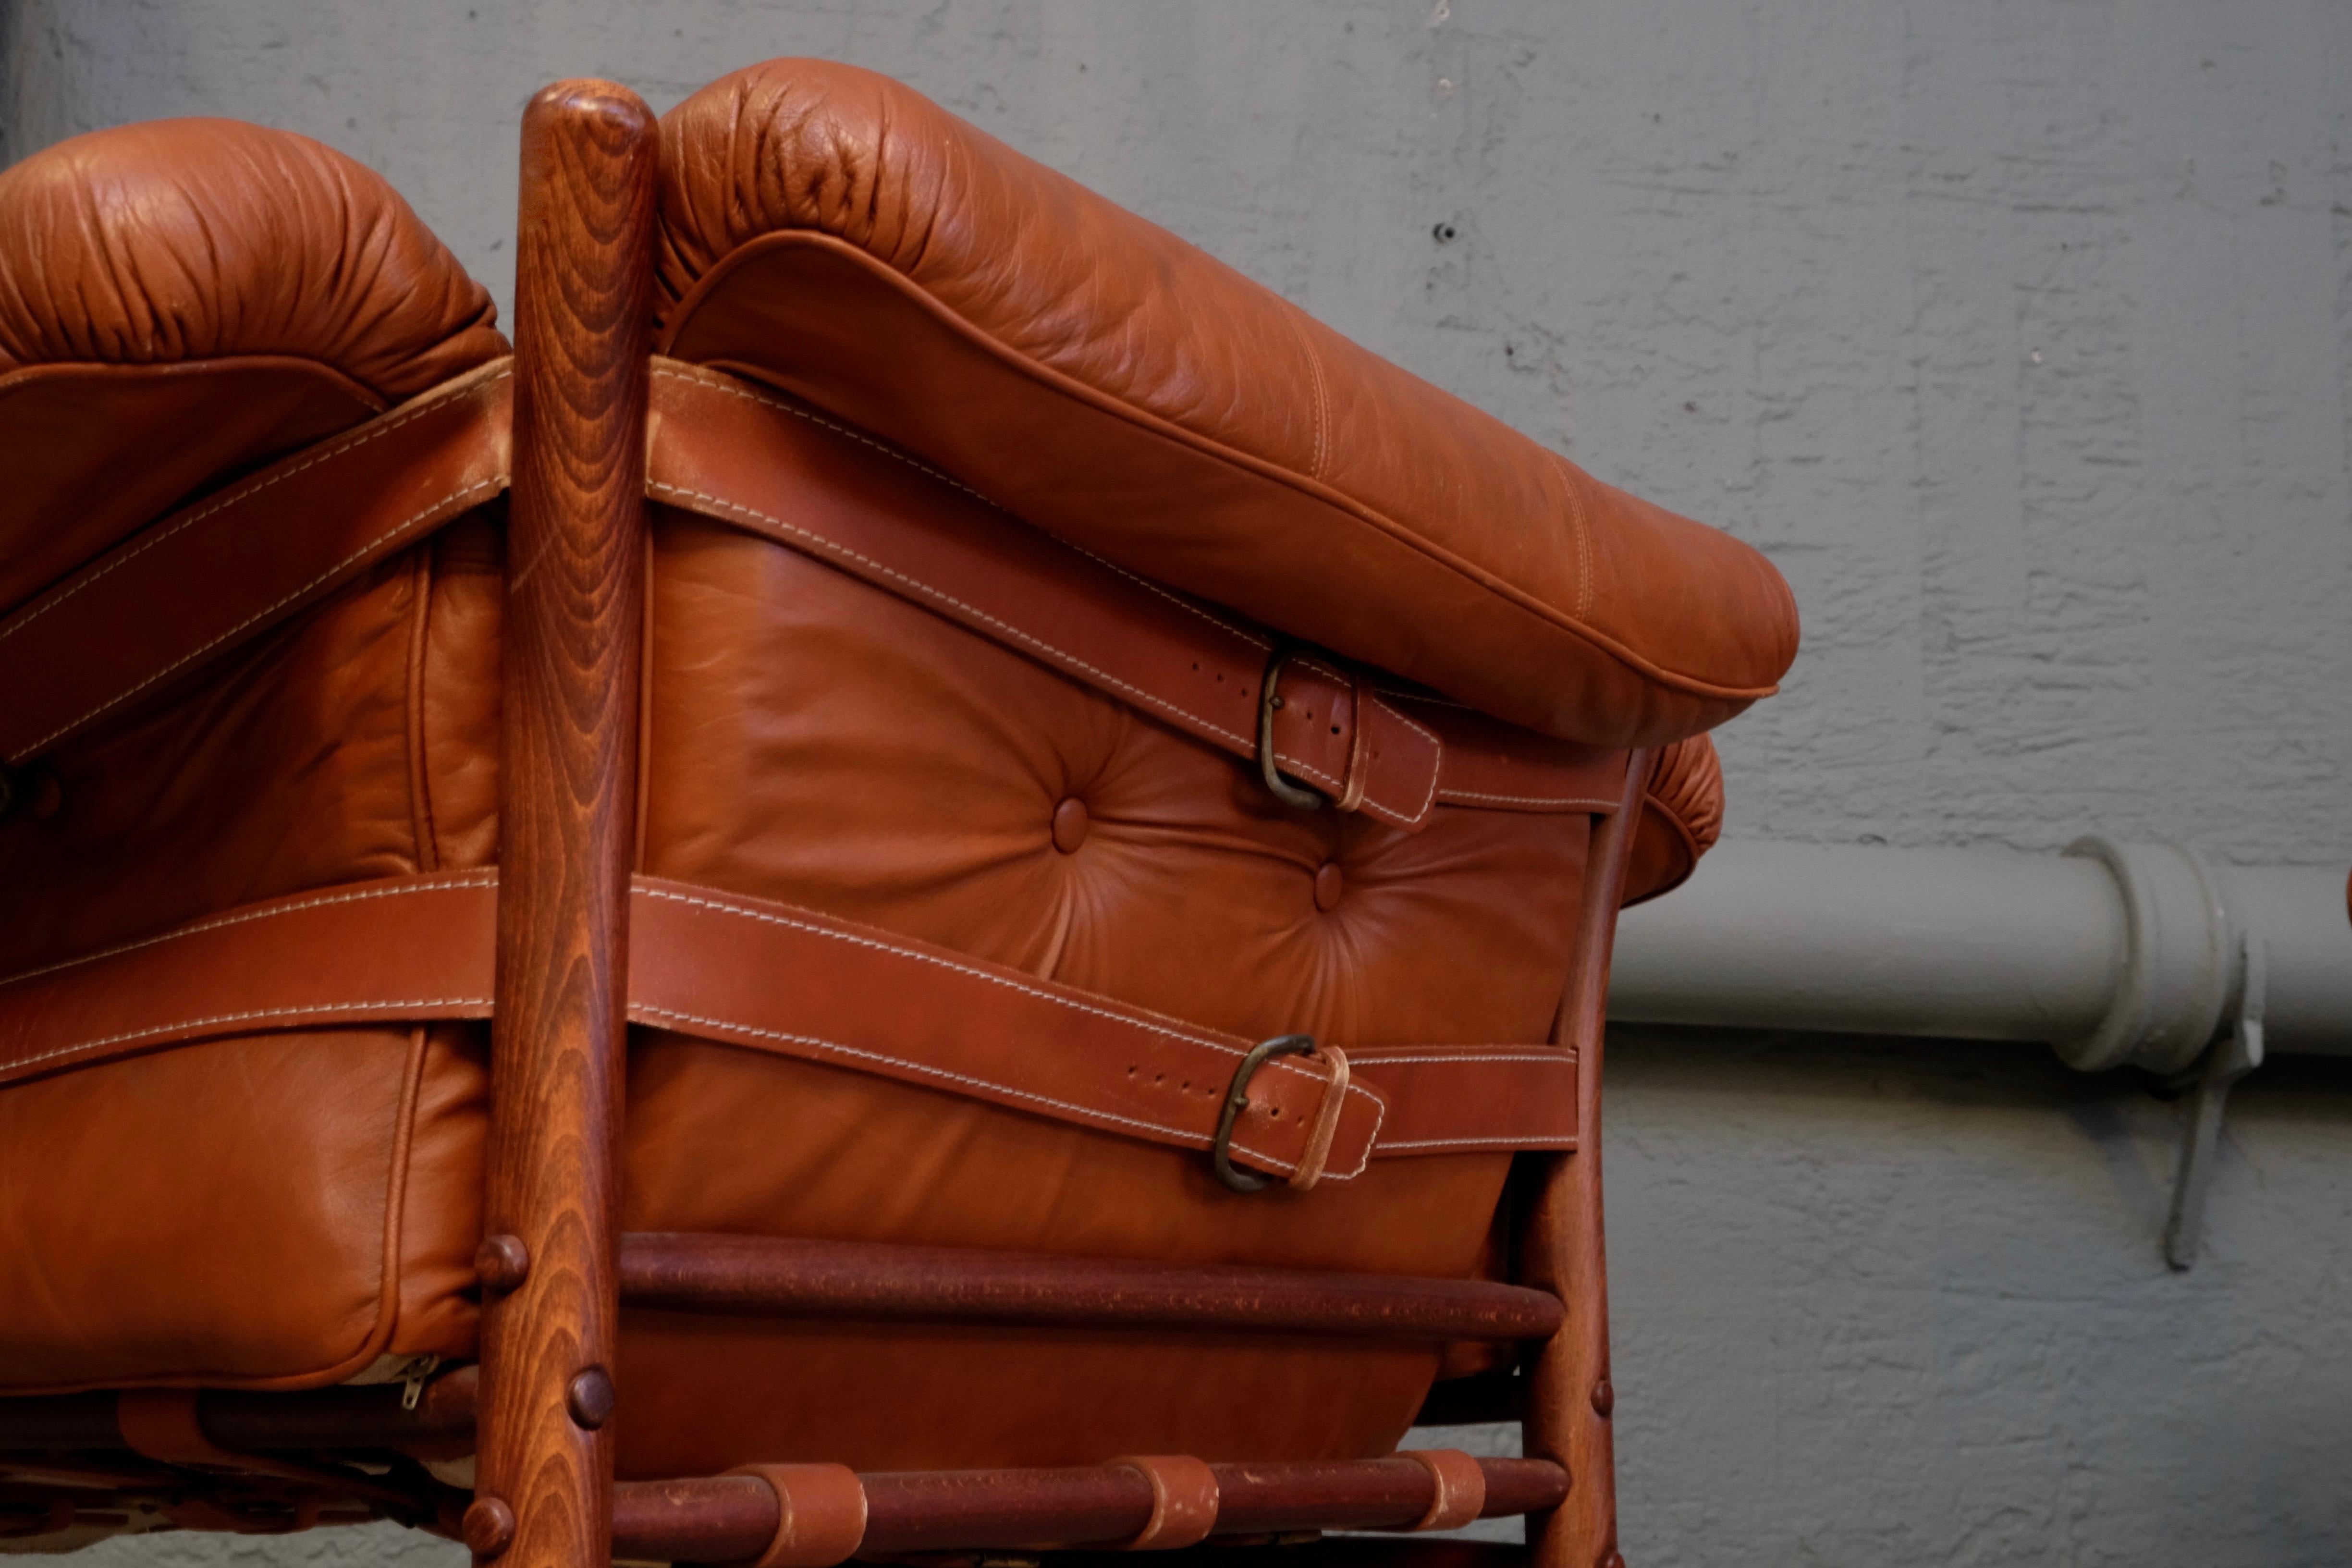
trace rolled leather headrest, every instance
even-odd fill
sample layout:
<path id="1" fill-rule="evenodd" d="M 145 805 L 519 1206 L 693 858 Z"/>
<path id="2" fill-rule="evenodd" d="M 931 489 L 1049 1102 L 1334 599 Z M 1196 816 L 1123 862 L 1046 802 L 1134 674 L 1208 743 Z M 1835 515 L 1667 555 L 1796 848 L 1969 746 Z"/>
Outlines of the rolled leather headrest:
<path id="1" fill-rule="evenodd" d="M 1653 754 L 1644 791 L 1643 814 L 1633 843 L 1625 885 L 1625 901 L 1630 904 L 1666 893 L 1688 879 L 1701 857 L 1720 838 L 1725 801 L 1724 783 L 1718 756 L 1710 738 L 1702 734 L 1664 746 Z"/>
<path id="2" fill-rule="evenodd" d="M 0 448 L 12 479 L 0 492 L 0 606 L 18 601 L 185 499 L 243 469 L 317 440 L 507 351 L 490 299 L 381 177 L 336 151 L 301 136 L 225 119 L 185 119 L 136 124 L 71 138 L 0 173 Z"/>
<path id="3" fill-rule="evenodd" d="M 1771 690 L 1796 652 L 1797 616 L 1785 582 L 1753 548 L 1609 487 L 1488 416 L 1360 348 L 1194 247 L 1005 146 L 886 77 L 828 62 L 784 58 L 739 71 L 694 95 L 664 118 L 658 267 L 667 353 L 755 376 L 926 458 L 1027 521 L 1139 573 L 1431 687 L 1500 718 L 1572 741 L 1612 746 L 1665 742 L 1706 730 Z"/>

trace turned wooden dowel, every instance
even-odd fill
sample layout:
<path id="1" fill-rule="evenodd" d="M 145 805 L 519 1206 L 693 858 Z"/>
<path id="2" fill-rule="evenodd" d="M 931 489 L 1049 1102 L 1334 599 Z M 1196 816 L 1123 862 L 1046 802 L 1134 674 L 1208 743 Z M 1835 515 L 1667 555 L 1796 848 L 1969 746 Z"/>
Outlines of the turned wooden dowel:
<path id="1" fill-rule="evenodd" d="M 1150 1520 L 1152 1487 L 1139 1470 L 1113 1465 L 1078 1468 L 871 1473 L 860 1477 L 867 1499 L 867 1523 L 858 1555 L 868 1558 L 935 1551 L 1019 1549 L 1046 1543 L 1108 1543 L 1131 1537 Z M 1218 1484 L 1217 1534 L 1245 1536 L 1318 1529 L 1397 1529 L 1424 1518 L 1436 1495 L 1430 1470 L 1408 1458 L 1211 1466 Z M 763 1479 L 733 1476 L 619 1485 L 615 1494 L 614 1548 L 621 1556 L 684 1562 L 729 1562 L 752 1557 L 772 1540 L 778 1521 L 775 1496 Z M 1555 1507 L 1569 1493 L 1568 1478 L 1558 1465 L 1539 1459 L 1489 1458 L 1478 1461 L 1486 1480 L 1485 1516 L 1498 1517 Z"/>
<path id="2" fill-rule="evenodd" d="M 478 1494 L 465 1532 L 478 1557 L 529 1568 L 602 1568 L 609 1563 L 612 1449 L 606 1430 L 617 1307 L 614 1261 L 617 1141 L 625 1039 L 627 881 L 632 838 L 645 519 L 643 495 L 656 131 L 650 110 L 625 87 L 576 79 L 542 89 L 524 112 L 517 274 L 512 488 L 507 564 L 498 950 L 486 1222 L 491 1235 L 516 1238 L 529 1270 L 510 1291 L 488 1291 L 484 1310 Z"/>
<path id="3" fill-rule="evenodd" d="M 1399 1340 L 1548 1339 L 1563 1321 L 1559 1301 L 1539 1291 L 1491 1282 L 992 1252 L 977 1249 L 674 1233 L 632 1233 L 622 1237 L 618 1261 L 623 1298 L 629 1305 L 772 1316 L 878 1321 L 942 1321 L 1090 1329 L 1252 1331 Z"/>
<path id="4" fill-rule="evenodd" d="M 1607 981 L 1615 926 L 1649 768 L 1648 752 L 1630 753 L 1618 808 L 1597 826 L 1589 849 L 1577 929 L 1554 1043 L 1578 1052 L 1578 1147 L 1567 1154 L 1542 1156 L 1536 1194 L 1522 1232 L 1522 1283 L 1557 1294 L 1566 1307 L 1566 1321 L 1526 1370 L 1524 1452 L 1564 1464 L 1570 1479 L 1570 1495 L 1560 1507 L 1529 1521 L 1533 1568 L 1602 1568 L 1618 1563 L 1601 1181 L 1600 1096 Z"/>

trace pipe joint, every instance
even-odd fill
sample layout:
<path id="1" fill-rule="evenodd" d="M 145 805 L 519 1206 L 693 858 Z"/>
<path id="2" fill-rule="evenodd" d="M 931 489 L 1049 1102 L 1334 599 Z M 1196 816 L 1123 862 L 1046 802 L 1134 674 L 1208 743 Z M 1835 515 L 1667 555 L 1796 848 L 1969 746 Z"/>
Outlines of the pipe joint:
<path id="1" fill-rule="evenodd" d="M 2240 979 L 2238 923 L 2203 858 L 2187 846 L 2168 841 L 2125 843 L 2098 834 L 2076 839 L 2063 854 L 2098 862 L 2115 879 L 2126 930 L 2122 960 L 2108 1009 L 2089 1033 L 2053 1042 L 2061 1058 L 2080 1070 L 2098 1071 L 2132 1064 L 2166 1076 L 2187 1070 L 2214 1038 Z"/>

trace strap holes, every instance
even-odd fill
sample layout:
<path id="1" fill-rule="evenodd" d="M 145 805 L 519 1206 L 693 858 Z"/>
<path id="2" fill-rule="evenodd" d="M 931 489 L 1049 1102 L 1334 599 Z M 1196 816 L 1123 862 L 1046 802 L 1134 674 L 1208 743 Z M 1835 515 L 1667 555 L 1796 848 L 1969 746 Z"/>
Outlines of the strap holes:
<path id="1" fill-rule="evenodd" d="M 1339 735 L 1341 731 L 1341 728 L 1339 724 L 1334 724 L 1330 726 L 1330 734 Z"/>

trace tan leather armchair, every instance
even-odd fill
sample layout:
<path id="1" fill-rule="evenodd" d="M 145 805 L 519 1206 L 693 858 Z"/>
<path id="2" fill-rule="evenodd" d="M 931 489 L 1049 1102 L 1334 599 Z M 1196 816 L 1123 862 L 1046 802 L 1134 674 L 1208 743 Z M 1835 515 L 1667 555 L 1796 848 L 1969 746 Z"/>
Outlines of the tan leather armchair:
<path id="1" fill-rule="evenodd" d="M 77 137 L 0 174 L 0 744 L 9 800 L 1 836 L 0 1226 L 1 1532 L 58 1542 L 157 1525 L 265 1531 L 381 1516 L 464 1536 L 480 1560 L 574 1567 L 612 1558 L 806 1564 L 1014 1550 L 1429 1557 L 1435 1543 L 1307 1541 L 1325 1529 L 1426 1530 L 1523 1512 L 1543 1563 L 1601 1564 L 1615 1553 L 1599 1172 L 1600 1017 L 1615 910 L 1679 882 L 1717 832 L 1722 784 L 1705 731 L 1771 690 L 1796 650 L 1790 596 L 1756 552 L 1622 492 L 1339 336 L 1204 255 L 869 72 L 781 59 L 723 79 L 656 123 L 624 88 L 561 83 L 526 115 L 516 336 L 399 198 L 366 170 L 303 138 L 226 121 L 165 121 Z M 1392 1452 L 1412 1422 L 1522 1416 L 1526 1458 Z"/>

